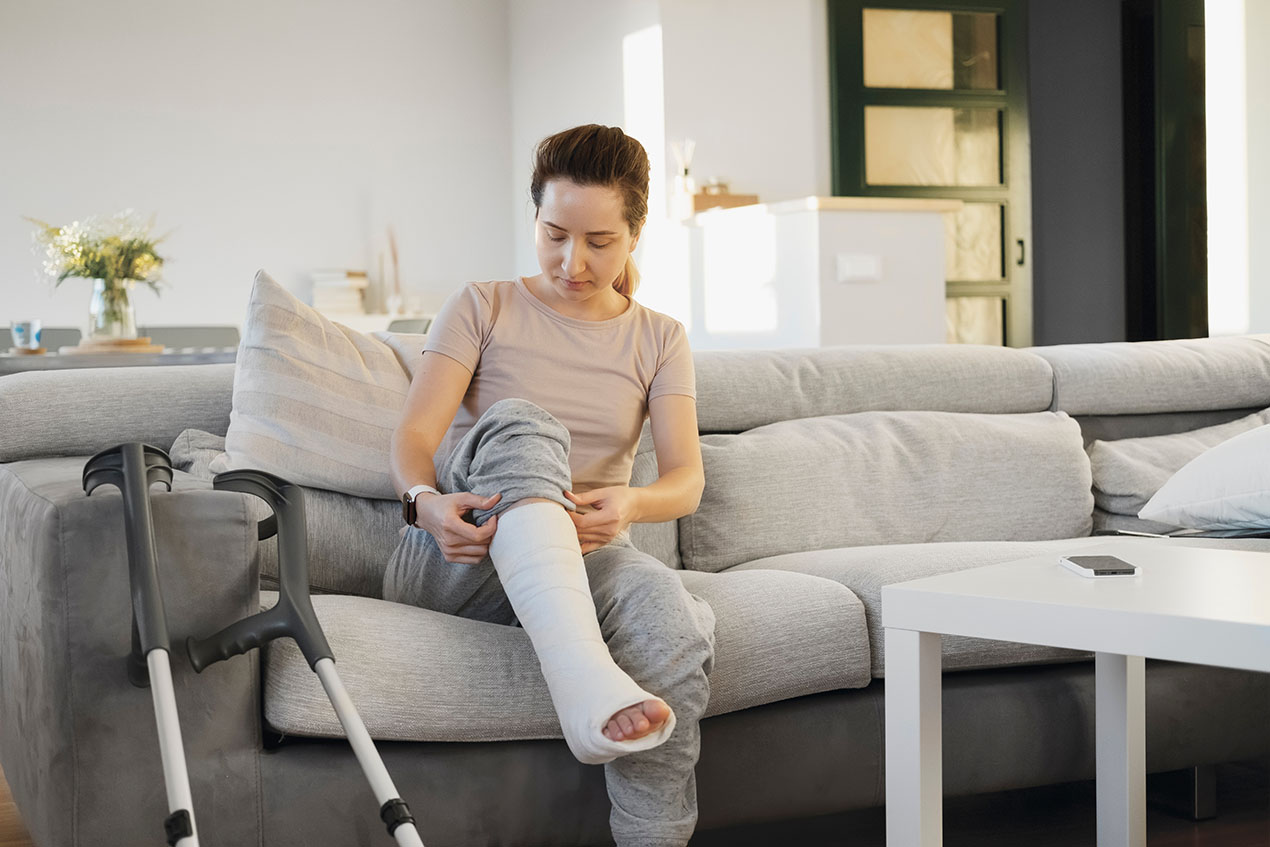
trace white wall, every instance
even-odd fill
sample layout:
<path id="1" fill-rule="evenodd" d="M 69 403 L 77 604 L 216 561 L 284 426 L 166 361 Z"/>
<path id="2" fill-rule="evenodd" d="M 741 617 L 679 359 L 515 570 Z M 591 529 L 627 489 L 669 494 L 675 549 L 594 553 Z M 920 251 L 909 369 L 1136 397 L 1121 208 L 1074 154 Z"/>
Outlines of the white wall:
<path id="1" fill-rule="evenodd" d="M 1264 48 L 1270 41 L 1270 4 L 1261 0 L 1249 0 L 1245 7 L 1246 20 L 1248 171 L 1249 227 L 1250 332 L 1270 333 L 1270 238 L 1265 237 L 1270 231 L 1270 53 Z"/>
<path id="2" fill-rule="evenodd" d="M 509 4 L 512 83 L 512 210 L 518 273 L 536 273 L 528 186 L 532 149 L 538 140 L 555 131 L 585 122 L 620 125 L 646 145 L 653 167 L 649 220 L 637 255 L 643 276 L 639 297 L 643 303 L 691 325 L 693 319 L 688 277 L 688 231 L 669 220 L 667 206 L 674 161 L 669 142 L 691 137 L 698 143 L 693 171 L 701 181 L 712 176 L 731 177 L 734 191 L 759 194 L 765 202 L 831 193 L 827 27 L 824 0 L 612 0 L 601 4 L 582 0 L 525 0 Z"/>
<path id="3" fill-rule="evenodd" d="M 692 137 L 697 142 L 692 170 L 699 184 L 712 177 L 727 179 L 733 192 L 758 194 L 763 203 L 831 193 L 828 42 L 825 0 L 663 0 L 661 7 L 665 76 L 666 136 L 671 141 Z"/>
<path id="4" fill-rule="evenodd" d="M 627 35 L 658 25 L 657 0 L 607 0 L 601 4 L 590 0 L 513 0 L 508 6 L 510 52 L 511 130 L 511 222 L 513 229 L 516 273 L 532 275 L 538 272 L 533 240 L 533 209 L 529 193 L 533 150 L 541 139 L 560 130 L 587 123 L 626 127 L 623 91 L 623 40 Z M 638 138 L 647 148 L 655 142 L 649 138 Z"/>
<path id="5" fill-rule="evenodd" d="M 131 206 L 172 234 L 164 245 L 169 286 L 162 296 L 138 294 L 138 320 L 144 323 L 201 324 L 241 322 L 252 276 L 261 266 L 302 294 L 311 268 L 374 267 L 387 225 L 396 226 L 403 286 L 430 309 L 461 281 L 506 275 L 512 263 L 510 222 L 504 208 L 510 176 L 507 0 L 369 0 L 365 3 L 231 0 L 204 4 L 130 0 L 96 4 L 63 0 L 6 0 L 0 4 L 0 274 L 0 327 L 15 319 L 40 318 L 47 325 L 82 325 L 89 297 L 87 283 L 70 279 L 52 294 L 32 250 L 26 214 L 58 224 Z"/>

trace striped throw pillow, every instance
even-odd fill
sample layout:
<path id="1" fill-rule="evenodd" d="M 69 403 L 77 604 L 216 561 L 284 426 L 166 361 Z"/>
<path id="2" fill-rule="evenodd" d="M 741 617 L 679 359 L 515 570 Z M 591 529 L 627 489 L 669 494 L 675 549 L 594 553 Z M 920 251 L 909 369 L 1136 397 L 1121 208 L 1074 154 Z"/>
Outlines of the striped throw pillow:
<path id="1" fill-rule="evenodd" d="M 225 453 L 213 460 L 210 471 L 258 468 L 302 485 L 372 498 L 393 499 L 395 495 L 389 477 L 390 441 L 411 381 L 392 345 L 334 322 L 296 298 L 262 270 L 256 274 L 236 363 L 230 421 L 225 440 Z"/>

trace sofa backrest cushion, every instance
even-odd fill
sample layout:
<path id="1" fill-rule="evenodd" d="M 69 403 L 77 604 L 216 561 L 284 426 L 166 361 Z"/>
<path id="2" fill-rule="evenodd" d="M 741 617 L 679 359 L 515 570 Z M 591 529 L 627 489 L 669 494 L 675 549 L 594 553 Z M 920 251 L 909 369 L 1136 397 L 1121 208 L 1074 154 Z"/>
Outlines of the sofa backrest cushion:
<path id="1" fill-rule="evenodd" d="M 352 594 L 380 598 L 386 566 L 400 539 L 401 511 L 399 502 L 359 497 L 323 489 L 302 487 L 305 516 L 309 584 L 314 593 Z M 174 467 L 197 479 L 212 480 L 212 461 L 224 451 L 225 438 L 197 430 L 186 430 L 174 441 L 169 451 Z M 262 587 L 277 588 L 279 575 L 276 539 L 261 542 L 257 550 Z M 255 497 L 247 497 L 250 518 L 259 521 L 273 514 L 265 502 Z"/>
<path id="2" fill-rule="evenodd" d="M 1024 413 L 1050 409 L 1054 381 L 1048 363 L 1033 355 L 1009 348 L 962 345 L 897 345 L 766 351 L 708 351 L 696 353 L 699 428 L 702 433 L 735 433 L 783 420 L 868 411 L 916 410 L 991 413 Z"/>
<path id="3" fill-rule="evenodd" d="M 658 559 L 671 568 L 678 569 L 682 567 L 678 550 L 677 521 L 670 520 L 658 523 L 632 523 L 629 529 L 632 543 L 640 550 Z M 649 485 L 656 481 L 658 477 L 656 457 L 650 437 L 644 437 L 641 441 L 634 460 L 630 485 L 638 487 Z"/>
<path id="4" fill-rule="evenodd" d="M 999 415 L 935 412 L 867 412 L 780 422 L 735 435 L 708 435 L 701 438 L 707 485 L 697 512 L 679 520 L 680 552 L 684 569 L 717 571 L 758 558 L 806 550 L 927 541 L 1042 540 L 1089 535 L 1093 505 L 1090 470 L 1077 423 L 1063 413 Z"/>
<path id="5" fill-rule="evenodd" d="M 76 368 L 18 373 L 0 377 L 0 462 L 59 456 L 86 456 L 127 441 L 142 441 L 165 449 L 182 430 L 195 427 L 224 434 L 229 422 L 229 400 L 234 377 L 234 364 L 100 368 Z"/>
<path id="6" fill-rule="evenodd" d="M 394 348 L 381 340 L 337 324 L 301 302 L 262 271 L 256 275 L 238 355 L 225 455 L 213 464 L 212 471 L 255 468 L 274 473 L 300 485 L 378 499 L 396 499 L 389 477 L 390 442 L 411 381 Z"/>
<path id="7" fill-rule="evenodd" d="M 1158 341 L 1079 344 L 1032 348 L 1028 351 L 1050 362 L 1054 375 L 1054 408 L 1075 415 L 1121 415 L 1267 407 L 1270 403 L 1270 335 Z"/>
<path id="8" fill-rule="evenodd" d="M 1150 499 L 1175 473 L 1205 451 L 1241 433 L 1270 423 L 1270 409 L 1266 409 L 1224 424 L 1173 434 L 1105 441 L 1097 440 L 1088 446 L 1093 478 L 1095 503 L 1100 509 L 1113 514 L 1137 516 Z"/>

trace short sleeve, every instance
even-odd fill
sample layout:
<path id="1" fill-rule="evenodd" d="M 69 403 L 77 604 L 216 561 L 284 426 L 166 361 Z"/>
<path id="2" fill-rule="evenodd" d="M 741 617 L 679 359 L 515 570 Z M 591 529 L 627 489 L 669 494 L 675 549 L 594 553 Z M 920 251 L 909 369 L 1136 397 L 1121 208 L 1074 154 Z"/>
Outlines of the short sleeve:
<path id="1" fill-rule="evenodd" d="M 429 327 L 423 352 L 437 352 L 457 361 L 474 373 L 489 333 L 492 310 L 482 291 L 475 284 L 469 283 L 449 297 Z"/>
<path id="2" fill-rule="evenodd" d="M 671 320 L 666 334 L 658 367 L 650 386 L 648 396 L 649 400 L 662 395 L 673 394 L 686 395 L 695 399 L 695 373 L 693 359 L 685 331 L 681 323 Z"/>

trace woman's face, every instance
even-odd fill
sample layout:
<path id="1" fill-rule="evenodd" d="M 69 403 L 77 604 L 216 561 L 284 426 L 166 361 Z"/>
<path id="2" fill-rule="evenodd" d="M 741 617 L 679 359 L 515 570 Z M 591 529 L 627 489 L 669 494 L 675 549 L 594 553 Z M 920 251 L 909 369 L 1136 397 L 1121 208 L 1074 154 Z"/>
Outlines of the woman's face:
<path id="1" fill-rule="evenodd" d="M 623 271 L 627 258 L 639 238 L 632 235 L 624 217 L 621 194 L 609 186 L 579 185 L 567 179 L 552 179 L 545 184 L 536 220 L 535 237 L 538 260 L 549 290 L 563 300 L 581 304 L 599 295 L 601 303 L 608 298 L 608 292 Z"/>

